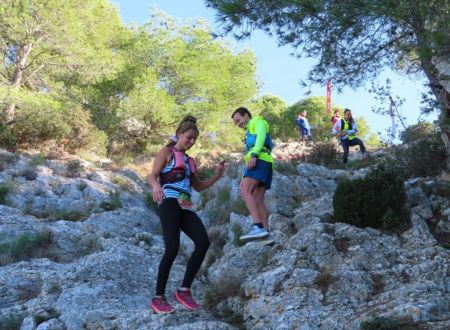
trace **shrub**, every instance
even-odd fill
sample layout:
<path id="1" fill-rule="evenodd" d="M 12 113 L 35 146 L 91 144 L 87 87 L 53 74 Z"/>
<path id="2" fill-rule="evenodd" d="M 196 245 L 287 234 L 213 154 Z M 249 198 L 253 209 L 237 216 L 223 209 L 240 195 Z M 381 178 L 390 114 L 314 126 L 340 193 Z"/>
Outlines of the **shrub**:
<path id="1" fill-rule="evenodd" d="M 231 229 L 233 233 L 233 244 L 238 247 L 243 246 L 245 243 L 238 238 L 243 234 L 243 231 L 241 225 L 237 223 L 233 223 Z"/>
<path id="2" fill-rule="evenodd" d="M 39 325 L 51 319 L 60 317 L 60 313 L 54 309 L 50 308 L 52 309 L 50 309 L 43 311 L 42 311 L 38 314 L 33 316 L 34 322 L 35 320 L 36 325 Z"/>
<path id="3" fill-rule="evenodd" d="M 337 251 L 346 253 L 350 245 L 350 239 L 346 237 L 340 237 L 342 238 L 337 238 L 333 240 L 333 243 Z"/>
<path id="4" fill-rule="evenodd" d="M 360 328 L 362 330 L 400 330 L 400 326 L 397 320 L 396 320 L 389 318 L 381 317 L 377 317 L 371 320 L 367 320 L 362 322 Z"/>
<path id="5" fill-rule="evenodd" d="M 220 205 L 230 202 L 231 196 L 229 189 L 226 187 L 219 189 L 217 196 L 217 202 Z"/>
<path id="6" fill-rule="evenodd" d="M 19 173 L 20 176 L 25 178 L 28 181 L 34 181 L 37 177 L 38 175 L 35 169 L 31 167 L 28 167 L 24 169 Z"/>
<path id="7" fill-rule="evenodd" d="M 230 206 L 231 208 L 231 212 L 242 215 L 247 216 L 249 215 L 249 211 L 246 205 L 244 200 L 240 198 L 237 199 L 233 201 L 232 201 Z"/>
<path id="8" fill-rule="evenodd" d="M 297 167 L 298 163 L 299 162 L 293 161 L 283 161 L 277 160 L 275 163 L 275 170 L 280 173 L 286 175 L 298 175 Z"/>
<path id="9" fill-rule="evenodd" d="M 10 150 L 15 150 L 17 145 L 17 140 L 13 132 L 9 126 L 5 126 L 0 120 L 0 147 L 3 147 Z"/>
<path id="10" fill-rule="evenodd" d="M 335 141 L 332 140 L 330 141 L 313 143 L 315 144 L 309 154 L 306 157 L 306 162 L 315 164 L 323 166 L 334 166 L 339 165 L 338 157 L 339 153 L 338 146 Z"/>
<path id="11" fill-rule="evenodd" d="M 8 152 L 4 152 L 0 151 L 0 171 L 2 171 L 8 167 L 6 166 L 13 164 L 17 161 L 19 157 L 15 155 Z M 1 133 L 0 135 L 0 147 L 1 145 Z M 1 129 L 1 123 L 0 125 L 0 131 Z"/>
<path id="12" fill-rule="evenodd" d="M 374 296 L 383 292 L 384 290 L 385 285 L 383 275 L 379 274 L 371 274 L 371 278 L 373 282 L 372 295 Z"/>
<path id="13" fill-rule="evenodd" d="M 364 178 L 353 180 L 343 180 L 339 182 L 333 199 L 334 215 L 335 220 L 342 221 L 361 228 L 370 227 L 374 228 L 395 229 L 402 229 L 404 216 L 403 209 L 406 199 L 405 189 L 402 181 L 396 173 L 378 168 Z"/>
<path id="14" fill-rule="evenodd" d="M 67 168 L 66 172 L 66 176 L 72 178 L 78 177 L 82 168 L 81 166 L 81 162 L 79 160 L 75 159 L 76 160 L 71 160 L 66 164 Z"/>
<path id="15" fill-rule="evenodd" d="M 38 155 L 33 156 L 30 161 L 30 166 L 35 167 L 39 166 L 40 165 L 44 164 L 45 160 L 45 158 L 42 154 L 38 154 Z"/>
<path id="16" fill-rule="evenodd" d="M 111 182 L 115 184 L 121 188 L 123 190 L 128 192 L 132 192 L 134 187 L 133 186 L 128 180 L 122 177 L 117 175 L 113 175 L 111 179 Z"/>
<path id="17" fill-rule="evenodd" d="M 120 198 L 120 192 L 116 191 L 115 192 L 111 191 L 109 191 L 109 200 L 101 202 L 100 207 L 106 210 L 106 211 L 110 211 L 115 210 L 122 207 L 121 201 Z"/>
<path id="18" fill-rule="evenodd" d="M 22 313 L 17 311 L 14 311 L 10 312 L 6 315 L 0 315 L 0 329 L 5 330 L 18 330 L 20 327 L 25 317 L 26 316 Z"/>
<path id="19" fill-rule="evenodd" d="M 158 209 L 158 204 L 153 200 L 153 196 L 151 192 L 147 192 L 145 196 L 145 202 L 148 208 L 156 213 L 158 213 L 159 207 Z"/>
<path id="20" fill-rule="evenodd" d="M 328 291 L 328 289 L 330 285 L 334 283 L 337 279 L 337 278 L 332 275 L 329 269 L 325 268 L 321 268 L 323 269 L 320 269 L 320 273 L 315 278 L 314 282 L 321 290 L 324 296 Z"/>
<path id="21" fill-rule="evenodd" d="M 139 242 L 142 241 L 148 245 L 151 246 L 153 241 L 152 236 L 148 233 L 138 233 L 136 236 L 136 237 Z"/>
<path id="22" fill-rule="evenodd" d="M 2 185 L 0 185 L 0 204 L 6 204 L 8 199 L 7 196 L 8 195 L 10 191 L 10 187 L 8 185 L 4 184 Z"/>
<path id="23" fill-rule="evenodd" d="M 84 256 L 89 255 L 98 251 L 102 251 L 102 247 L 99 241 L 99 237 L 96 235 L 90 235 L 86 236 L 83 236 L 80 240 L 79 245 L 78 243 L 79 249 L 76 254 L 81 257 Z"/>
<path id="24" fill-rule="evenodd" d="M 80 221 L 87 219 L 91 214 L 86 210 L 63 210 L 51 208 L 44 209 L 39 211 L 34 210 L 29 206 L 27 206 L 22 209 L 22 213 L 32 215 L 37 218 L 52 220 Z"/>
<path id="25" fill-rule="evenodd" d="M 428 137 L 437 133 L 437 131 L 433 124 L 428 122 L 420 122 L 420 123 L 407 127 L 401 134 L 401 139 L 403 143 L 409 143 L 420 140 L 421 139 L 428 138 Z"/>
<path id="26" fill-rule="evenodd" d="M 42 250 L 48 248 L 52 241 L 52 235 L 50 231 L 44 230 L 40 232 L 23 233 L 14 239 L 10 241 L 6 242 L 0 244 L 0 253 L 3 257 L 4 263 L 13 262 L 17 260 L 28 258 L 35 256 L 39 256 L 41 254 Z"/>
<path id="27" fill-rule="evenodd" d="M 447 153 L 444 145 L 438 134 L 433 134 L 433 135 L 426 137 L 410 143 L 411 144 L 393 147 L 390 152 L 384 160 L 384 166 L 397 173 L 403 180 L 407 180 L 408 178 L 422 176 L 434 176 L 439 174 L 446 169 L 446 165 Z"/>
<path id="28" fill-rule="evenodd" d="M 230 308 L 227 303 L 228 298 L 238 297 L 242 299 L 246 299 L 245 293 L 242 286 L 242 276 L 238 276 L 237 274 L 225 273 L 217 279 L 209 284 L 205 292 L 203 307 L 213 315 L 230 324 L 237 326 L 241 329 L 246 329 L 243 327 L 244 321 L 241 313 Z"/>

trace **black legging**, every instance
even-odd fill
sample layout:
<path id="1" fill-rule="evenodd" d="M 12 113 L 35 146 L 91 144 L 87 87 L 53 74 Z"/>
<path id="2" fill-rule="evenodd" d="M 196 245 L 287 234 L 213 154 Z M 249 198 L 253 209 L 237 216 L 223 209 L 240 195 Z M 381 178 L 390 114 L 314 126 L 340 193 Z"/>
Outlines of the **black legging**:
<path id="1" fill-rule="evenodd" d="M 178 253 L 180 242 L 180 229 L 190 237 L 195 244 L 195 248 L 188 262 L 184 278 L 181 286 L 189 288 L 203 261 L 210 244 L 207 232 L 202 222 L 195 212 L 182 209 L 175 198 L 165 198 L 160 208 L 160 219 L 163 231 L 163 235 L 165 244 L 165 252 L 160 263 L 157 280 L 156 295 L 163 295 L 165 291 L 166 285 L 171 267 Z"/>
<path id="2" fill-rule="evenodd" d="M 349 151 L 349 147 L 359 145 L 361 153 L 364 153 L 366 150 L 364 144 L 362 140 L 358 138 L 355 138 L 351 140 L 345 139 L 341 141 L 344 153 L 343 158 L 343 163 L 346 164 L 348 160 Z"/>

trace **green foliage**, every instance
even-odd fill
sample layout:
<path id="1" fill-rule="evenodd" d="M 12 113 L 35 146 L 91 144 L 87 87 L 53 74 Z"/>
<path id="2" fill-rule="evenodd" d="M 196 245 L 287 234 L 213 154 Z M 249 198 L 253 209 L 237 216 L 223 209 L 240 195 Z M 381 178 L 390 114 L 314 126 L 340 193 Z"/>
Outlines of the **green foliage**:
<path id="1" fill-rule="evenodd" d="M 290 133 L 285 128 L 286 125 L 293 126 L 288 124 L 282 114 L 287 110 L 287 106 L 284 101 L 280 98 L 276 96 L 268 95 L 264 95 L 259 98 L 252 104 L 252 108 L 255 116 L 256 114 L 262 115 L 266 119 L 270 126 L 270 132 L 272 138 L 278 138 L 282 140 L 287 140 L 290 135 L 286 135 L 286 133 Z"/>
<path id="2" fill-rule="evenodd" d="M 244 200 L 240 198 L 238 198 L 233 201 L 231 201 L 230 209 L 230 213 L 231 212 L 242 215 L 247 216 L 249 215 L 249 212 Z"/>
<path id="3" fill-rule="evenodd" d="M 24 233 L 18 236 L 14 239 L 10 241 L 0 243 L 0 254 L 7 257 L 11 262 L 22 259 L 32 257 L 38 252 L 38 248 L 47 248 L 51 244 L 52 240 L 52 235 L 50 231 L 42 231 L 40 232 L 36 232 Z"/>
<path id="4" fill-rule="evenodd" d="M 333 240 L 333 243 L 337 251 L 345 253 L 348 249 L 350 245 L 350 239 L 346 237 L 341 237 Z"/>
<path id="5" fill-rule="evenodd" d="M 337 279 L 336 277 L 332 275 L 330 270 L 327 268 L 322 268 L 319 273 L 314 280 L 314 283 L 321 289 L 323 294 L 325 295 L 328 291 L 330 285 L 334 283 Z"/>
<path id="6" fill-rule="evenodd" d="M 130 153 L 142 152 L 154 144 L 162 145 L 173 132 L 178 121 L 188 113 L 197 117 L 201 133 L 195 147 L 204 150 L 210 148 L 219 143 L 225 148 L 235 148 L 240 139 L 239 130 L 231 125 L 230 112 L 235 108 L 249 102 L 256 92 L 254 57 L 250 51 L 236 51 L 222 41 L 213 39 L 209 28 L 201 21 L 182 24 L 161 12 L 153 11 L 150 21 L 131 31 L 118 49 L 118 56 L 121 60 L 115 75 L 96 84 L 90 91 L 88 107 L 93 115 L 93 119 L 97 126 L 106 131 L 111 136 L 110 152 L 122 152 L 127 149 Z M 124 135 L 123 124 L 130 120 L 134 120 L 136 129 Z"/>
<path id="7" fill-rule="evenodd" d="M 39 314 L 33 316 L 36 325 L 40 325 L 40 324 L 45 322 L 51 319 L 60 317 L 61 314 L 57 311 L 54 309 L 50 309 L 45 311 L 39 313 Z"/>
<path id="8" fill-rule="evenodd" d="M 206 290 L 202 306 L 214 316 L 228 323 L 239 327 L 239 329 L 245 329 L 242 314 L 238 311 L 232 309 L 228 306 L 227 299 L 235 297 L 242 299 L 246 299 L 245 293 L 242 284 L 242 276 L 238 276 L 237 274 L 228 273 L 224 273 L 213 282 L 211 282 Z"/>
<path id="9" fill-rule="evenodd" d="M 363 321 L 360 326 L 360 330 L 400 330 L 400 326 L 398 321 L 394 319 L 390 318 L 382 317 L 377 317 L 370 320 Z"/>
<path id="10" fill-rule="evenodd" d="M 371 147 L 377 148 L 385 146 L 384 145 L 377 133 L 370 133 L 365 142 L 366 146 Z"/>
<path id="11" fill-rule="evenodd" d="M 81 257 L 84 256 L 89 255 L 91 254 L 102 250 L 102 247 L 100 243 L 99 238 L 97 235 L 86 235 L 88 236 L 83 236 L 78 243 L 79 249 L 76 254 Z"/>
<path id="12" fill-rule="evenodd" d="M 297 167 L 298 163 L 297 161 L 293 161 L 291 160 L 287 161 L 277 160 L 275 163 L 275 170 L 279 173 L 286 175 L 298 175 Z"/>
<path id="13" fill-rule="evenodd" d="M 25 207 L 22 211 L 23 214 L 28 214 L 32 215 L 37 218 L 46 219 L 53 221 L 55 220 L 78 221 L 82 221 L 86 219 L 90 216 L 90 212 L 86 210 L 64 210 L 53 208 L 48 208 L 40 210 L 33 210 L 29 207 Z"/>
<path id="14" fill-rule="evenodd" d="M 152 236 L 150 234 L 146 233 L 139 233 L 136 235 L 136 239 L 137 237 L 138 241 L 142 241 L 146 243 L 147 245 L 151 246 L 153 241 Z"/>
<path id="15" fill-rule="evenodd" d="M 7 195 L 9 194 L 10 190 L 10 189 L 9 185 L 3 184 L 1 185 L 0 186 L 0 204 L 5 205 L 7 202 Z"/>
<path id="16" fill-rule="evenodd" d="M 367 227 L 388 229 L 388 230 L 404 228 L 404 222 L 403 207 L 406 200 L 406 194 L 402 179 L 395 172 L 378 169 L 370 173 L 364 178 L 353 180 L 343 180 L 339 182 L 333 199 L 334 215 L 335 220 L 345 222 L 362 228 Z"/>
<path id="17" fill-rule="evenodd" d="M 40 154 L 37 155 L 32 157 L 30 161 L 30 166 L 35 167 L 39 166 L 40 165 L 44 164 L 45 160 L 45 159 L 44 155 Z"/>
<path id="18" fill-rule="evenodd" d="M 219 190 L 217 194 L 217 203 L 219 203 L 219 205 L 224 204 L 230 202 L 231 196 L 229 189 L 226 187 L 224 187 Z"/>
<path id="19" fill-rule="evenodd" d="M 316 142 L 310 152 L 306 157 L 306 162 L 315 164 L 323 166 L 329 166 L 334 167 L 340 163 L 338 159 L 339 151 L 338 147 L 335 141 L 330 140 L 328 141 L 320 142 Z"/>
<path id="20" fill-rule="evenodd" d="M 133 185 L 126 179 L 118 175 L 113 175 L 111 179 L 111 182 L 119 186 L 122 190 L 130 192 L 134 191 L 133 190 Z"/>
<path id="21" fill-rule="evenodd" d="M 369 1 L 355 3 L 334 1 L 302 1 L 292 0 L 286 1 L 254 0 L 245 1 L 207 0 L 207 4 L 217 10 L 219 20 L 227 33 L 232 31 L 236 37 L 248 36 L 255 29 L 270 31 L 277 37 L 280 44 L 292 46 L 297 54 L 313 58 L 317 60 L 308 77 L 309 81 L 321 83 L 329 77 L 334 77 L 333 84 L 340 86 L 359 86 L 381 72 L 386 65 L 409 73 L 421 65 L 425 71 L 432 56 L 448 56 L 450 40 L 448 32 L 448 22 L 450 18 L 449 3 L 445 0 L 422 2 L 410 0 L 400 2 L 390 1 L 380 3 Z M 433 24 L 422 24 L 425 22 L 433 22 Z M 350 46 L 352 51 L 348 52 Z"/>
<path id="22" fill-rule="evenodd" d="M 384 290 L 385 285 L 383 276 L 380 274 L 371 274 L 371 278 L 373 282 L 372 294 L 373 296 L 379 294 L 383 292 Z"/>
<path id="23" fill-rule="evenodd" d="M 240 240 L 240 236 L 242 236 L 243 232 L 241 225 L 238 223 L 233 223 L 231 229 L 231 230 L 233 234 L 233 244 L 238 247 L 242 246 L 245 244 L 244 242 Z"/>
<path id="24" fill-rule="evenodd" d="M 72 178 L 79 176 L 81 169 L 82 169 L 80 160 L 76 159 L 72 160 L 70 160 L 66 165 L 67 169 L 66 172 L 66 176 Z"/>
<path id="25" fill-rule="evenodd" d="M 2 147 L 8 149 L 14 150 L 17 144 L 17 140 L 12 131 L 10 126 L 8 126 L 4 125 L 0 120 L 0 147 Z M 0 99 L 1 97 L 1 92 L 0 94 Z"/>
<path id="26" fill-rule="evenodd" d="M 5 330 L 16 330 L 20 329 L 20 327 L 25 317 L 25 314 L 16 310 L 14 310 L 5 315 L 0 315 L 0 329 Z"/>
<path id="27" fill-rule="evenodd" d="M 101 202 L 100 207 L 106 210 L 107 211 L 112 211 L 122 207 L 122 204 L 120 198 L 120 192 L 118 191 L 109 191 L 108 196 L 109 196 L 109 200 Z"/>
<path id="28" fill-rule="evenodd" d="M 147 192 L 145 196 L 145 202 L 148 208 L 154 212 L 157 213 L 159 209 L 158 206 L 158 204 L 153 200 L 153 196 L 151 192 Z"/>
<path id="29" fill-rule="evenodd" d="M 270 260 L 270 252 L 266 250 L 264 251 L 262 251 L 259 255 L 259 267 L 262 268 L 266 267 L 269 264 Z"/>
<path id="30" fill-rule="evenodd" d="M 25 168 L 19 172 L 19 175 L 23 177 L 27 180 L 29 181 L 33 181 L 37 178 L 38 174 L 37 175 L 36 169 L 35 169 L 31 167 L 26 167 L 28 168 Z"/>
<path id="31" fill-rule="evenodd" d="M 391 148 L 388 154 L 383 161 L 386 168 L 388 168 L 397 173 L 398 176 L 405 180 L 412 177 L 425 176 L 433 176 L 438 175 L 447 168 L 446 161 L 448 155 L 440 137 L 437 133 L 435 133 L 405 145 L 396 146 Z"/>
<path id="32" fill-rule="evenodd" d="M 406 128 L 401 134 L 401 138 L 402 142 L 406 144 L 417 141 L 423 139 L 427 139 L 431 136 L 436 135 L 437 131 L 433 124 L 428 122 L 419 122 L 418 124 L 412 125 Z"/>
<path id="33" fill-rule="evenodd" d="M 14 123 L 9 130 L 7 144 L 26 144 L 38 145 L 45 140 L 54 140 L 68 142 L 68 149 L 76 149 L 84 145 L 86 139 L 93 131 L 89 113 L 81 109 L 86 100 L 83 91 L 87 86 L 112 73 L 115 66 L 115 60 L 113 49 L 122 34 L 122 26 L 118 12 L 107 0 L 93 0 L 81 1 L 69 0 L 62 3 L 56 0 L 44 1 L 22 1 L 20 7 L 11 0 L 1 3 L 0 33 L 3 46 L 0 52 L 6 63 L 0 69 L 4 87 L 0 88 L 0 105 L 3 110 L 12 107 L 12 112 L 4 112 L 2 117 L 10 116 Z"/>

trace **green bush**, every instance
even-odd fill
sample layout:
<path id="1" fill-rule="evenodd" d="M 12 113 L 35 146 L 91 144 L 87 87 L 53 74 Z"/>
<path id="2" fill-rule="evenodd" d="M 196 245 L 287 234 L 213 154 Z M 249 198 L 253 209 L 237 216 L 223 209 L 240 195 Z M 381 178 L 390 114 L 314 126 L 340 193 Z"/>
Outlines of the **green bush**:
<path id="1" fill-rule="evenodd" d="M 298 175 L 297 167 L 298 163 L 299 162 L 291 160 L 287 161 L 277 160 L 275 163 L 275 170 L 279 173 L 286 175 Z"/>
<path id="2" fill-rule="evenodd" d="M 17 140 L 10 126 L 5 126 L 0 120 L 0 147 L 2 147 L 7 149 L 14 150 L 15 149 L 17 144 Z"/>
<path id="3" fill-rule="evenodd" d="M 306 157 L 306 162 L 315 164 L 323 166 L 336 166 L 340 163 L 338 159 L 339 154 L 339 150 L 337 145 L 335 141 L 331 140 L 330 141 L 313 143 L 315 144 L 309 154 Z"/>
<path id="4" fill-rule="evenodd" d="M 147 192 L 145 196 L 145 202 L 147 207 L 154 212 L 157 213 L 159 212 L 158 204 L 153 200 L 153 196 L 151 192 Z"/>
<path id="5" fill-rule="evenodd" d="M 6 204 L 8 199 L 7 196 L 8 195 L 10 191 L 10 187 L 7 185 L 0 185 L 0 205 L 2 205 Z"/>
<path id="6" fill-rule="evenodd" d="M 30 166 L 35 167 L 39 166 L 40 165 L 44 164 L 45 160 L 45 159 L 44 155 L 40 154 L 33 156 L 30 161 Z"/>
<path id="7" fill-rule="evenodd" d="M 224 273 L 218 278 L 209 284 L 205 294 L 203 307 L 214 316 L 228 323 L 238 327 L 240 329 L 246 329 L 243 326 L 244 320 L 240 312 L 232 309 L 228 306 L 227 299 L 230 298 L 237 297 L 243 300 L 246 299 L 244 290 L 242 286 L 242 276 L 238 276 L 237 274 Z"/>
<path id="8" fill-rule="evenodd" d="M 238 223 L 233 223 L 231 229 L 233 233 L 233 244 L 238 247 L 242 246 L 246 243 L 242 242 L 239 237 L 243 234 L 243 230 L 240 224 Z"/>
<path id="9" fill-rule="evenodd" d="M 332 275 L 330 269 L 326 268 L 322 268 L 319 273 L 314 280 L 314 282 L 321 290 L 324 296 L 328 291 L 330 285 L 337 281 L 336 277 Z"/>
<path id="10" fill-rule="evenodd" d="M 4 242 L 0 244 L 0 254 L 7 257 L 5 260 L 13 261 L 31 257 L 36 254 L 36 255 L 40 252 L 39 249 L 44 249 L 48 248 L 52 241 L 52 235 L 50 231 L 42 231 L 40 232 L 24 233 L 20 235 L 14 239 L 10 241 Z"/>
<path id="11" fill-rule="evenodd" d="M 383 162 L 385 167 L 386 167 L 397 173 L 402 179 L 406 180 L 409 178 L 421 176 L 436 176 L 446 169 L 446 165 L 447 153 L 443 142 L 438 134 L 434 132 L 434 134 L 410 143 L 408 145 L 404 145 L 393 147 Z"/>
<path id="12" fill-rule="evenodd" d="M 110 191 L 109 194 L 109 200 L 101 202 L 100 207 L 106 210 L 106 211 L 110 211 L 115 210 L 122 207 L 122 206 L 120 198 L 120 192 L 118 191 L 112 192 L 114 191 Z"/>
<path id="13" fill-rule="evenodd" d="M 339 182 L 333 199 L 334 215 L 335 220 L 345 222 L 361 228 L 368 227 L 390 229 L 402 229 L 404 224 L 404 218 L 403 209 L 406 199 L 406 194 L 403 182 L 395 172 L 385 170 L 378 168 L 363 178 L 351 181 L 346 179 Z"/>
<path id="14" fill-rule="evenodd" d="M 52 220 L 81 221 L 86 220 L 90 216 L 90 212 L 87 210 L 62 210 L 54 208 L 50 208 L 39 210 L 39 211 L 31 209 L 30 207 L 25 207 L 22 211 L 23 214 L 27 214 L 32 215 L 37 218 Z"/>
<path id="15" fill-rule="evenodd" d="M 400 326 L 398 322 L 396 320 L 389 318 L 382 317 L 378 317 L 371 320 L 363 321 L 361 324 L 360 329 L 363 330 L 400 330 Z"/>
<path id="16" fill-rule="evenodd" d="M 428 137 L 437 133 L 437 131 L 433 124 L 428 122 L 420 122 L 420 123 L 407 127 L 401 134 L 401 139 L 403 143 L 409 143 L 420 140 L 421 139 L 428 138 Z"/>
<path id="17" fill-rule="evenodd" d="M 219 190 L 217 194 L 217 201 L 219 204 L 220 205 L 230 202 L 231 196 L 229 189 L 230 188 L 224 187 Z"/>
<path id="18" fill-rule="evenodd" d="M 25 314 L 16 310 L 17 311 L 12 311 L 5 315 L 0 315 L 0 329 L 5 330 L 16 330 L 20 329 L 20 327 L 25 317 Z"/>

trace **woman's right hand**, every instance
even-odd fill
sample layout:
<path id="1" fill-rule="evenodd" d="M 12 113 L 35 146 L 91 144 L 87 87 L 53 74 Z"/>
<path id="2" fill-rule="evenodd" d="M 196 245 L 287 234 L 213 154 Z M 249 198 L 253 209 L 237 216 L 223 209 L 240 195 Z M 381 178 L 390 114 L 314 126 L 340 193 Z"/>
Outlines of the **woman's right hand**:
<path id="1" fill-rule="evenodd" d="M 153 200 L 158 204 L 161 204 L 164 198 L 164 194 L 163 190 L 160 185 L 157 185 L 157 186 L 153 188 L 153 193 L 152 191 L 153 196 Z"/>

